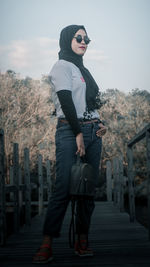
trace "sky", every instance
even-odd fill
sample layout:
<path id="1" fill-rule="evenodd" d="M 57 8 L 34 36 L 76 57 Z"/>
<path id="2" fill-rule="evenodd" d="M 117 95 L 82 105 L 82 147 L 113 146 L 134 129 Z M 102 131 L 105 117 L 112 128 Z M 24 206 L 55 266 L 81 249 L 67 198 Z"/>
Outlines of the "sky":
<path id="1" fill-rule="evenodd" d="M 14 71 L 24 77 L 28 76 L 32 78 L 39 79 L 44 75 L 48 75 L 54 63 L 58 60 L 59 44 L 59 38 L 61 30 L 68 25 L 75 24 L 84 25 L 91 40 L 85 55 L 84 56 L 84 64 L 89 70 L 95 79 L 102 91 L 109 89 L 116 88 L 121 91 L 127 93 L 133 89 L 138 88 L 142 90 L 146 90 L 150 92 L 150 0 L 0 0 L 0 71 L 4 72 L 9 69 Z"/>

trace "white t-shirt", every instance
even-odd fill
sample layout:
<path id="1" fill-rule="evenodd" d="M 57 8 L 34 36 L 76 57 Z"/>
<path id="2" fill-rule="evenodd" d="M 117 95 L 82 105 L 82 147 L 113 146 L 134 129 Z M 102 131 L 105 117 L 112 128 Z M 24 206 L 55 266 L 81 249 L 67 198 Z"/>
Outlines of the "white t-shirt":
<path id="1" fill-rule="evenodd" d="M 50 73 L 49 78 L 52 90 L 52 99 L 54 103 L 56 110 L 57 117 L 61 118 L 65 118 L 65 116 L 61 108 L 61 106 L 58 98 L 56 93 L 61 90 L 68 90 L 72 92 L 72 97 L 75 107 L 77 113 L 77 117 L 82 119 L 90 117 L 91 119 L 95 118 L 99 118 L 99 114 L 96 110 L 85 115 L 86 109 L 86 84 L 82 75 L 79 68 L 74 64 L 70 62 L 61 59 L 56 62 L 53 67 Z"/>

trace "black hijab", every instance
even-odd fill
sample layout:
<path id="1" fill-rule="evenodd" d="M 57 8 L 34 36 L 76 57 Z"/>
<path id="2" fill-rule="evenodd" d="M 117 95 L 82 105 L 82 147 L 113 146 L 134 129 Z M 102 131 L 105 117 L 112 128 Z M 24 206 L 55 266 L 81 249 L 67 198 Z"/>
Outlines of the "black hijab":
<path id="1" fill-rule="evenodd" d="M 100 95 L 98 86 L 97 85 L 94 79 L 88 70 L 84 67 L 83 63 L 83 59 L 81 55 L 78 55 L 74 52 L 73 51 L 71 47 L 72 40 L 76 32 L 80 29 L 82 29 L 87 33 L 83 25 L 71 25 L 66 27 L 61 31 L 59 43 L 60 46 L 59 59 L 62 59 L 71 62 L 77 66 L 80 70 L 86 83 L 86 98 L 87 110 L 88 112 L 92 111 L 101 107 L 101 103 L 99 95 Z"/>

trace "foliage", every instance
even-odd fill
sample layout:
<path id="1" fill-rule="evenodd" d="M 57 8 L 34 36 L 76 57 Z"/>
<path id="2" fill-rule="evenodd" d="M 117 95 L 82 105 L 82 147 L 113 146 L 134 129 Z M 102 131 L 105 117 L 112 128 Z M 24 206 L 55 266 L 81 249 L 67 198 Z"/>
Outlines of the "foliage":
<path id="1" fill-rule="evenodd" d="M 24 148 L 27 147 L 30 149 L 30 157 L 32 160 L 32 166 L 36 162 L 38 153 L 42 153 L 44 161 L 47 157 L 52 160 L 54 159 L 54 136 L 55 126 L 56 120 L 50 116 L 53 110 L 53 106 L 50 101 L 50 89 L 49 85 L 38 80 L 33 80 L 29 77 L 22 79 L 13 74 L 9 72 L 4 73 L 6 74 L 0 74 L 0 96 L 1 94 L 0 103 L 0 128 L 3 128 L 5 133 L 5 145 L 6 157 L 10 162 L 12 159 L 13 147 L 13 143 L 19 143 L 19 147 L 21 162 L 23 158 Z"/>
<path id="2" fill-rule="evenodd" d="M 19 147 L 21 162 L 23 165 L 23 151 L 26 146 L 30 149 L 30 157 L 32 160 L 32 168 L 36 163 L 38 153 L 42 154 L 44 162 L 48 158 L 54 161 L 55 159 L 55 146 L 54 142 L 56 123 L 56 117 L 52 115 L 54 110 L 53 103 L 52 103 L 50 86 L 47 78 L 45 75 L 40 82 L 40 80 L 34 80 L 30 77 L 22 78 L 12 70 L 8 70 L 5 74 L 0 74 L 0 128 L 3 128 L 5 132 L 5 143 L 6 157 L 8 161 L 11 161 L 12 155 L 13 143 L 19 143 Z M 103 139 L 102 164 L 105 165 L 106 160 L 110 159 L 122 153 L 126 162 L 126 154 L 127 142 L 150 121 L 150 93 L 144 90 L 134 89 L 128 95 L 116 89 L 107 89 L 106 91 L 101 93 L 102 100 L 104 104 L 99 111 L 101 119 L 105 121 L 105 124 L 108 130 Z M 138 166 L 142 165 L 146 154 L 145 151 L 145 141 L 138 143 L 135 153 L 135 162 Z"/>
<path id="3" fill-rule="evenodd" d="M 127 144 L 130 139 L 147 125 L 150 121 L 150 92 L 144 91 L 138 89 L 132 90 L 132 92 L 128 94 L 125 94 L 116 89 L 109 89 L 103 93 L 103 97 L 108 100 L 105 105 L 101 108 L 100 112 L 101 118 L 105 120 L 108 131 L 103 139 L 103 153 L 102 157 L 103 159 L 103 164 L 107 160 L 119 155 L 123 154 L 124 162 L 126 165 L 127 159 L 127 154 L 126 156 L 127 148 Z M 146 147 L 145 140 L 141 141 L 134 146 L 134 166 L 135 170 L 140 170 L 140 173 L 145 172 L 146 164 Z"/>

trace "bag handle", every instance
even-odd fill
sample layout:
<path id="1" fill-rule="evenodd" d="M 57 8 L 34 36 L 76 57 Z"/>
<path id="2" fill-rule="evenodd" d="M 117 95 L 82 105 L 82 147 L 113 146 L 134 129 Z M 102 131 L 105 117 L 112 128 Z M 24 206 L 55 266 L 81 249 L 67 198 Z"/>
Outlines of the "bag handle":
<path id="1" fill-rule="evenodd" d="M 81 157 L 79 153 L 77 153 L 77 163 L 78 165 L 82 162 L 86 163 L 86 156 L 85 155 Z"/>

